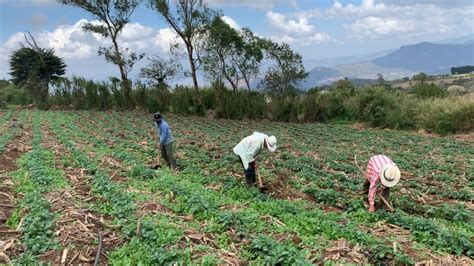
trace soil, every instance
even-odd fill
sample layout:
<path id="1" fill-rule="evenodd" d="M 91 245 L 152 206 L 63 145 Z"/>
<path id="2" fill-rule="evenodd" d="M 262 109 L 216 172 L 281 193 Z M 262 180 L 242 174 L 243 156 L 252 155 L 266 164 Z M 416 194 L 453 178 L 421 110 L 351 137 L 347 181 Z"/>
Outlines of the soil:
<path id="1" fill-rule="evenodd" d="M 269 181 L 263 185 L 266 186 L 266 193 L 268 193 L 279 199 L 294 200 L 300 200 L 315 201 L 314 197 L 297 189 L 289 183 L 291 177 L 289 172 L 283 170 L 278 173 L 278 178 L 275 180 Z"/>
<path id="2" fill-rule="evenodd" d="M 11 139 L 7 145 L 6 145 L 4 153 L 0 155 L 0 247 L 4 247 L 8 243 L 12 243 L 11 247 L 3 253 L 10 259 L 16 256 L 22 252 L 22 247 L 18 244 L 19 242 L 20 233 L 14 229 L 7 227 L 5 223 L 10 217 L 17 206 L 17 200 L 19 196 L 14 190 L 14 183 L 10 178 L 9 173 L 17 169 L 16 160 L 23 154 L 31 150 L 31 146 L 30 146 L 32 134 L 30 126 L 25 126 L 23 130 L 19 131 L 18 135 Z M 5 262 L 0 258 L 0 263 Z"/>
<path id="3" fill-rule="evenodd" d="M 112 225 L 111 217 L 105 217 L 84 207 L 85 204 L 93 201 L 100 202 L 101 198 L 91 193 L 90 186 L 88 185 L 90 177 L 84 169 L 65 168 L 61 162 L 63 157 L 69 153 L 57 140 L 54 134 L 49 127 L 45 126 L 42 129 L 44 136 L 42 145 L 46 148 L 53 149 L 55 157 L 56 168 L 64 171 L 65 177 L 69 179 L 70 187 L 65 189 L 48 193 L 47 197 L 52 206 L 52 210 L 60 215 L 56 223 L 56 233 L 58 242 L 65 248 L 62 250 L 49 252 L 40 256 L 41 260 L 49 263 L 58 264 L 64 263 L 71 264 L 77 264 L 81 263 L 90 264 L 94 262 L 97 251 L 97 243 L 101 234 L 102 238 L 102 252 L 99 260 L 101 264 L 107 264 L 107 258 L 106 254 L 114 249 L 124 241 L 120 235 Z M 64 261 L 62 261 L 63 255 L 66 255 Z"/>

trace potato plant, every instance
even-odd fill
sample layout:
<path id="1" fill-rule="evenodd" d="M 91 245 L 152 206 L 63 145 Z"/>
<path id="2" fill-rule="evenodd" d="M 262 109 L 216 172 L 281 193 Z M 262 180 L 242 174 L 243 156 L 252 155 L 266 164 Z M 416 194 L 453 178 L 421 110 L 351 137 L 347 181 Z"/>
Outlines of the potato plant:
<path id="1" fill-rule="evenodd" d="M 331 260 L 335 262 L 381 264 L 385 263 L 410 264 L 437 256 L 455 255 L 459 258 L 473 259 L 473 201 L 472 157 L 474 150 L 472 143 L 443 137 L 426 137 L 411 133 L 390 130 L 354 129 L 348 125 L 326 124 L 300 124 L 254 121 L 211 120 L 202 118 L 165 115 L 175 137 L 174 149 L 181 171 L 172 171 L 165 166 L 157 170 L 152 169 L 154 158 L 160 153 L 151 134 L 153 123 L 149 114 L 137 112 L 66 112 L 52 111 L 35 114 L 50 127 L 60 145 L 68 151 L 62 160 L 70 167 L 83 170 L 95 200 L 85 206 L 112 220 L 112 225 L 125 240 L 107 255 L 110 263 L 123 265 L 136 264 L 164 264 L 173 263 L 222 264 L 250 262 L 260 264 L 315 264 Z M 372 154 L 387 153 L 402 169 L 402 182 L 392 190 L 391 202 L 396 209 L 395 213 L 387 212 L 380 204 L 377 213 L 368 213 L 366 207 L 367 195 L 359 195 L 364 180 L 354 163 L 354 154 L 363 166 Z M 243 180 L 241 167 L 232 151 L 235 144 L 255 130 L 278 136 L 278 150 L 273 154 L 265 152 L 257 158 L 261 174 L 270 190 L 266 193 L 248 187 Z M 30 175 L 28 181 L 20 182 L 18 189 L 27 192 L 28 182 L 39 183 L 38 196 L 52 187 L 61 187 L 61 172 L 45 167 L 51 174 L 43 178 Z M 51 166 L 50 154 L 37 145 L 28 156 L 34 162 L 33 153 L 45 159 L 42 165 Z M 20 171 L 34 171 L 35 165 L 19 160 Z M 49 203 L 39 198 L 32 201 L 46 209 Z M 337 249 L 341 240 L 351 252 Z M 40 136 L 39 127 L 35 125 L 34 134 Z M 47 220 L 54 220 L 54 213 Z"/>

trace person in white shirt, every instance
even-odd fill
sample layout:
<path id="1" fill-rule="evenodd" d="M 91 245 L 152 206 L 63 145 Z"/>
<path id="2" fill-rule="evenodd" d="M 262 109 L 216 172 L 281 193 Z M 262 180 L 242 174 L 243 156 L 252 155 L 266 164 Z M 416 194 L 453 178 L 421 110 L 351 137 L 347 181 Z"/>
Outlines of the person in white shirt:
<path id="1" fill-rule="evenodd" d="M 255 161 L 255 157 L 261 153 L 265 147 L 267 149 L 271 152 L 274 152 L 277 147 L 276 145 L 277 141 L 275 136 L 269 136 L 265 134 L 257 132 L 254 132 L 253 134 L 241 140 L 240 143 L 235 146 L 233 150 L 236 155 L 238 156 L 243 167 L 245 172 L 245 177 L 248 185 L 255 185 L 256 179 L 256 171 L 257 167 Z"/>

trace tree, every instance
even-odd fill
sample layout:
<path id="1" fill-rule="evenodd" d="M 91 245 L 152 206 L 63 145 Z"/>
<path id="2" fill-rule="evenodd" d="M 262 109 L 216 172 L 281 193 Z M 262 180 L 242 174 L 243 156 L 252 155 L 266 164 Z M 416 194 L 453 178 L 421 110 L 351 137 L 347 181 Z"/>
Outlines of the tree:
<path id="1" fill-rule="evenodd" d="M 237 66 L 248 89 L 250 92 L 250 81 L 254 78 L 258 76 L 260 69 L 260 65 L 263 58 L 263 54 L 261 44 L 261 39 L 254 35 L 252 31 L 248 28 L 243 28 L 240 34 L 243 41 L 243 51 L 237 55 L 236 60 Z"/>
<path id="2" fill-rule="evenodd" d="M 426 99 L 427 98 L 441 98 L 446 96 L 447 95 L 447 91 L 446 90 L 439 87 L 434 84 L 427 84 L 419 83 L 412 87 L 411 92 L 420 98 Z"/>
<path id="3" fill-rule="evenodd" d="M 200 47 L 197 45 L 207 31 L 214 15 L 214 12 L 204 4 L 202 0 L 172 0 L 174 4 L 170 4 L 170 0 L 150 0 L 149 2 L 152 8 L 156 10 L 166 22 L 176 33 L 185 45 L 185 50 L 187 58 L 189 62 L 191 74 L 193 81 L 194 88 L 198 91 L 197 71 L 200 59 L 199 54 Z M 180 46 L 179 44 L 175 44 L 176 46 Z"/>
<path id="4" fill-rule="evenodd" d="M 165 79 L 169 80 L 175 77 L 181 69 L 181 65 L 175 60 L 170 59 L 169 61 L 157 56 L 153 56 L 155 57 L 149 58 L 150 62 L 145 68 L 141 68 L 140 75 L 141 78 L 145 78 L 147 81 L 147 83 L 153 86 L 158 86 L 164 84 L 166 84 Z"/>
<path id="5" fill-rule="evenodd" d="M 25 39 L 30 47 L 26 47 L 21 43 L 21 48 L 13 52 L 9 60 L 10 66 L 10 74 L 12 77 L 12 82 L 16 85 L 25 87 L 31 94 L 36 104 L 43 107 L 47 102 L 49 94 L 49 86 L 50 82 L 55 80 L 65 74 L 66 65 L 63 60 L 63 59 L 55 55 L 53 49 L 47 49 L 39 47 L 31 34 L 29 34 L 29 38 L 25 33 Z"/>
<path id="6" fill-rule="evenodd" d="M 270 40 L 263 40 L 262 43 L 267 58 L 274 62 L 274 65 L 269 68 L 261 84 L 263 88 L 271 93 L 279 95 L 285 95 L 297 92 L 298 83 L 305 79 L 308 74 L 304 68 L 301 55 L 292 51 L 288 44 L 281 44 L 275 43 Z"/>
<path id="7" fill-rule="evenodd" d="M 244 43 L 238 32 L 222 20 L 220 16 L 216 16 L 211 24 L 206 40 L 206 47 L 203 51 L 202 60 L 205 72 L 213 82 L 218 82 L 224 79 L 230 84 L 234 91 L 237 91 L 240 78 L 240 73 L 236 61 L 238 54 L 243 52 Z"/>
<path id="8" fill-rule="evenodd" d="M 451 69 L 451 73 L 452 75 L 461 74 L 467 74 L 473 72 L 474 72 L 474 66 L 468 65 L 464 66 L 458 67 L 452 67 Z"/>
<path id="9" fill-rule="evenodd" d="M 428 76 L 424 73 L 422 72 L 418 73 L 420 74 L 414 75 L 412 79 L 415 81 L 420 82 L 421 84 L 425 84 L 423 83 L 428 80 Z"/>
<path id="10" fill-rule="evenodd" d="M 131 105 L 131 85 L 128 78 L 128 74 L 136 62 L 144 57 L 144 54 L 138 54 L 120 45 L 118 39 L 124 27 L 130 20 L 131 16 L 141 0 L 59 0 L 63 4 L 70 5 L 78 7 L 90 13 L 96 18 L 100 20 L 100 24 L 90 22 L 83 24 L 83 31 L 96 33 L 105 38 L 110 38 L 113 44 L 109 47 L 100 47 L 97 54 L 104 56 L 107 62 L 117 65 L 119 69 L 123 86 L 124 97 L 127 105 Z"/>
<path id="11" fill-rule="evenodd" d="M 385 85 L 385 81 L 384 77 L 382 73 L 378 73 L 377 76 L 377 81 L 379 85 Z"/>
<path id="12" fill-rule="evenodd" d="M 257 76 L 259 72 L 260 63 L 264 57 L 260 45 L 260 39 L 254 35 L 250 29 L 246 28 L 238 31 L 226 23 L 220 16 L 216 16 L 210 26 L 206 39 L 206 46 L 203 51 L 202 60 L 205 73 L 214 81 L 221 81 L 224 79 L 228 82 L 235 92 L 238 88 L 239 82 L 243 80 L 250 92 L 250 83 L 251 79 Z"/>

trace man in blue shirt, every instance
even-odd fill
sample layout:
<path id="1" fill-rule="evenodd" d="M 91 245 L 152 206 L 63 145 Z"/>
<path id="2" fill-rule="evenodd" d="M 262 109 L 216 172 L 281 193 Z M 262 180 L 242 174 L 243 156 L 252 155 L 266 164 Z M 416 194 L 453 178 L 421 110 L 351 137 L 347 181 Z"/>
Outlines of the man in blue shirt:
<path id="1" fill-rule="evenodd" d="M 174 169 L 177 169 L 177 165 L 173 153 L 172 145 L 173 141 L 173 137 L 170 129 L 167 122 L 162 117 L 161 113 L 155 113 L 154 116 L 155 124 L 159 138 L 161 154 L 162 157 L 166 162 L 168 166 Z"/>

